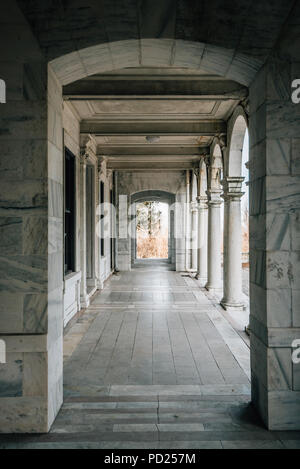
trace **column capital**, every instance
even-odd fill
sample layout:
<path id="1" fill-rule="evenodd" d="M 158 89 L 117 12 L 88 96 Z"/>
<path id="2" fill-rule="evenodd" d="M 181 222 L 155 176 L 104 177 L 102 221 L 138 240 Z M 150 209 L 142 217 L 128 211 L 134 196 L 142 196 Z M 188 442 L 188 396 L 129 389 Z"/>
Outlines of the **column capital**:
<path id="1" fill-rule="evenodd" d="M 193 212 L 197 211 L 197 202 L 198 201 L 194 200 L 190 203 L 190 208 L 191 212 Z"/>
<path id="2" fill-rule="evenodd" d="M 227 146 L 227 134 L 223 133 L 224 134 L 219 134 L 218 136 L 218 140 L 221 150 L 224 151 L 224 150 Z"/>
<path id="3" fill-rule="evenodd" d="M 87 161 L 90 157 L 92 162 L 96 160 L 96 144 L 95 140 L 92 135 L 88 134 L 89 135 L 82 135 L 80 139 L 80 160 L 82 164 L 87 164 Z"/>
<path id="4" fill-rule="evenodd" d="M 201 171 L 199 167 L 195 168 L 193 168 L 193 172 L 196 177 L 197 181 L 199 180 L 200 175 Z"/>
<path id="5" fill-rule="evenodd" d="M 217 205 L 215 206 L 221 205 L 222 201 L 221 196 L 222 191 L 218 189 L 209 189 L 211 190 L 207 190 L 206 193 L 208 197 L 208 205 Z"/>
<path id="6" fill-rule="evenodd" d="M 208 207 L 207 202 L 208 204 L 208 197 L 206 196 L 198 196 L 197 199 L 198 204 L 198 208 L 199 210 L 202 209 L 207 209 Z"/>
<path id="7" fill-rule="evenodd" d="M 203 157 L 203 160 L 207 168 L 210 166 L 211 160 L 210 155 L 207 155 Z"/>
<path id="8" fill-rule="evenodd" d="M 104 177 L 106 177 L 107 171 L 106 167 L 107 163 L 107 157 L 105 156 L 102 156 L 98 157 L 98 175 L 100 178 L 103 174 Z"/>
<path id="9" fill-rule="evenodd" d="M 80 150 L 80 162 L 82 165 L 86 165 L 87 163 L 87 159 L 88 161 L 89 156 L 87 152 L 85 147 L 81 147 Z"/>
<path id="10" fill-rule="evenodd" d="M 244 177 L 225 177 L 221 182 L 224 191 L 222 197 L 225 200 L 236 200 L 241 198 L 244 194 L 245 193 L 241 191 L 243 180 L 244 182 Z"/>

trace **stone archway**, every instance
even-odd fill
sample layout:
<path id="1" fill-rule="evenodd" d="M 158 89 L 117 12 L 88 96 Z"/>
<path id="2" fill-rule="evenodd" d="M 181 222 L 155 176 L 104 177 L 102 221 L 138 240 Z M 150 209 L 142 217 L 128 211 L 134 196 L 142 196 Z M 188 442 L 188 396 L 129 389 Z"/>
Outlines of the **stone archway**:
<path id="1" fill-rule="evenodd" d="M 66 85 L 75 81 L 94 74 L 129 67 L 181 67 L 193 69 L 200 69 L 206 72 L 222 76 L 235 81 L 246 86 L 250 85 L 261 66 L 260 61 L 233 50 L 199 42 L 170 39 L 142 39 L 138 40 L 128 40 L 105 43 L 81 49 L 51 60 L 49 64 L 61 85 Z"/>
<path id="2" fill-rule="evenodd" d="M 228 144 L 225 152 L 225 172 L 223 181 L 224 215 L 224 251 L 223 274 L 223 296 L 221 304 L 225 310 L 239 310 L 243 309 L 244 305 L 242 290 L 242 230 L 241 211 L 242 183 L 244 179 L 242 175 L 242 155 L 244 140 L 247 128 L 247 117 L 242 107 L 238 106 L 235 111 L 229 122 L 228 129 Z"/>
<path id="3" fill-rule="evenodd" d="M 244 140 L 246 131 L 248 127 L 248 118 L 244 110 L 241 106 L 238 106 L 232 116 L 228 124 L 227 145 L 227 152 L 225 152 L 225 176 L 232 177 L 241 177 L 242 171 L 242 153 Z"/>
<path id="4" fill-rule="evenodd" d="M 48 135 L 55 147 L 56 159 L 59 159 L 59 154 L 62 150 L 62 141 L 55 142 L 55 133 L 61 118 L 62 87 L 73 82 L 97 73 L 102 73 L 129 67 L 181 67 L 199 70 L 228 78 L 249 87 L 261 66 L 260 62 L 247 56 L 228 49 L 198 42 L 168 39 L 141 39 L 139 40 L 127 40 L 101 44 L 78 50 L 51 60 L 48 65 L 48 93 L 49 97 L 48 116 L 49 126 Z M 62 381 L 60 377 L 60 368 L 56 366 L 57 375 L 53 380 L 53 385 L 49 387 L 51 396 L 53 394 L 51 413 L 48 424 L 50 425 L 62 402 Z M 130 265 L 131 259 L 126 252 L 131 243 L 123 239 L 119 246 L 122 250 L 122 265 Z M 58 167 L 50 166 L 49 178 L 60 179 L 62 175 L 57 173 Z M 58 347 L 53 354 L 56 358 L 56 362 L 62 363 L 62 355 Z M 50 185 L 49 192 L 49 198 L 54 197 L 55 188 Z M 55 260 L 59 265 L 59 255 Z M 59 381 L 59 392 L 56 385 Z M 177 252 L 179 258 L 181 248 Z"/>
<path id="5" fill-rule="evenodd" d="M 174 206 L 176 198 L 175 194 L 169 193 L 165 191 L 157 190 L 149 190 L 145 191 L 142 191 L 132 194 L 130 198 L 131 206 L 131 215 L 133 210 L 135 215 L 135 207 L 137 203 L 148 201 L 155 201 L 168 204 L 169 217 L 168 224 L 168 256 L 166 263 L 170 264 L 175 270 L 176 258 L 175 227 L 175 219 Z M 138 263 L 137 258 L 137 249 L 136 226 L 136 215 L 131 222 L 131 228 L 132 232 L 131 241 L 131 265 L 132 267 Z M 151 264 L 155 266 L 155 264 L 160 264 L 161 260 L 152 260 Z"/>

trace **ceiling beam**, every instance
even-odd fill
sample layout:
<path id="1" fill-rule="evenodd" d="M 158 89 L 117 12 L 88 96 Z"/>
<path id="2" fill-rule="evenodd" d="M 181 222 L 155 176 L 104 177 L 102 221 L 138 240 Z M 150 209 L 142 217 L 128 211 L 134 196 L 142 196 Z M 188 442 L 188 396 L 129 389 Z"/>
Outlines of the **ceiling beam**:
<path id="1" fill-rule="evenodd" d="M 196 162 L 184 161 L 180 163 L 178 162 L 168 162 L 170 163 L 165 162 L 157 163 L 153 164 L 153 162 L 124 162 L 126 163 L 109 161 L 107 164 L 107 169 L 118 171 L 142 171 L 146 170 L 157 171 L 178 171 L 197 168 L 200 165 Z"/>
<path id="2" fill-rule="evenodd" d="M 158 156 L 161 158 L 172 156 L 170 157 L 181 158 L 185 157 L 196 158 L 204 154 L 209 154 L 210 146 L 205 146 L 191 147 L 190 145 L 186 147 L 182 146 L 181 142 L 176 145 L 166 145 L 163 147 L 145 143 L 145 145 L 134 146 L 129 144 L 127 146 L 124 141 L 124 145 L 116 146 L 112 144 L 105 145 L 101 144 L 97 145 L 97 154 L 105 155 L 109 157 L 131 157 L 129 156 L 138 157 L 145 157 L 150 158 Z"/>
<path id="3" fill-rule="evenodd" d="M 134 99 L 143 98 L 160 99 L 164 97 L 170 99 L 182 98 L 187 99 L 210 99 L 219 100 L 234 99 L 239 100 L 248 96 L 248 88 L 230 80 L 130 80 L 99 80 L 83 79 L 63 87 L 63 95 L 65 100 L 72 99 L 72 100 L 101 99 Z"/>
<path id="4" fill-rule="evenodd" d="M 150 135 L 161 136 L 205 136 L 212 136 L 225 133 L 227 127 L 226 122 L 220 120 L 218 121 L 211 120 L 207 121 L 202 120 L 198 122 L 192 121 L 193 122 L 175 120 L 166 122 L 162 121 L 161 122 L 157 121 L 153 122 L 149 121 L 145 121 L 141 122 L 137 121 L 130 122 L 126 121 L 114 122 L 109 122 L 94 120 L 82 120 L 80 126 L 80 132 L 93 134 L 96 136 L 146 136 Z"/>
<path id="5" fill-rule="evenodd" d="M 162 156 L 157 154 L 155 155 L 114 156 L 107 157 L 107 168 L 114 170 L 152 170 L 179 170 L 190 169 L 199 167 L 199 163 L 202 157 L 198 155 L 166 155 Z M 97 151 L 98 156 L 100 156 L 99 152 Z M 203 154 L 204 157 L 207 154 Z"/>

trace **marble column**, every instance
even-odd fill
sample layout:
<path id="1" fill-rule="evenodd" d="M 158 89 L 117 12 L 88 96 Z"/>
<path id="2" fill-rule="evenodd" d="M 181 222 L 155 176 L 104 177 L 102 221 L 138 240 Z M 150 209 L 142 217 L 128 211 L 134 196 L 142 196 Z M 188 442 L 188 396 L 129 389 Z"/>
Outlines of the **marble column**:
<path id="1" fill-rule="evenodd" d="M 224 212 L 224 248 L 223 271 L 223 298 L 221 304 L 225 310 L 230 310 L 243 309 L 244 305 L 242 299 L 242 265 L 241 252 L 242 248 L 241 221 L 241 198 L 244 193 L 240 191 L 244 177 L 228 177 L 222 182 L 223 186 Z"/>
<path id="2" fill-rule="evenodd" d="M 197 252 L 198 256 L 197 269 L 196 279 L 199 280 L 200 284 L 204 286 L 207 281 L 207 219 L 208 215 L 207 196 L 197 196 L 198 208 L 198 248 Z"/>
<path id="3" fill-rule="evenodd" d="M 196 200 L 191 203 L 191 256 L 191 270 L 195 272 L 196 270 L 197 272 L 197 242 L 198 238 L 197 227 L 198 210 Z"/>
<path id="4" fill-rule="evenodd" d="M 86 279 L 87 275 L 86 256 L 86 174 L 87 160 L 88 156 L 84 147 L 81 151 L 80 172 L 80 241 L 81 249 L 80 247 L 81 270 L 81 278 L 80 293 L 81 305 L 84 309 L 89 306 L 89 298 L 87 294 L 87 283 Z"/>
<path id="5" fill-rule="evenodd" d="M 222 191 L 218 189 L 212 189 L 207 191 L 208 199 L 208 278 L 205 286 L 207 290 L 212 292 L 221 290 L 221 234 L 220 213 L 220 209 L 222 201 L 220 197 Z"/>
<path id="6" fill-rule="evenodd" d="M 185 246 L 186 256 L 185 255 L 186 261 L 186 266 L 185 264 L 186 271 L 190 271 L 190 250 L 189 252 L 190 246 L 190 194 L 190 172 L 188 169 L 186 172 L 186 230 L 185 234 L 186 238 Z"/>

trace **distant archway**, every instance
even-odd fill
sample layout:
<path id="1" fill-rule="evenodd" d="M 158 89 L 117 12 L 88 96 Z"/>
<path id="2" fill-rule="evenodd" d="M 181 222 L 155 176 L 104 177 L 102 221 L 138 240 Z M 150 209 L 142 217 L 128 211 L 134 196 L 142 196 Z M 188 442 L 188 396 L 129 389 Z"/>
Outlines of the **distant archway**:
<path id="1" fill-rule="evenodd" d="M 146 263 L 151 260 L 151 264 L 165 262 L 175 267 L 176 259 L 176 254 L 174 230 L 175 228 L 175 215 L 174 210 L 175 198 L 175 194 L 157 190 L 147 190 L 138 192 L 131 195 L 131 208 L 130 213 L 133 218 L 131 221 L 131 265 L 134 266 L 138 264 Z M 167 231 L 168 235 L 168 245 L 167 249 L 168 255 L 166 259 L 143 259 L 139 258 L 137 251 L 137 224 L 138 220 L 136 215 L 137 205 L 138 204 L 151 201 L 167 205 L 168 219 L 168 227 Z"/>

